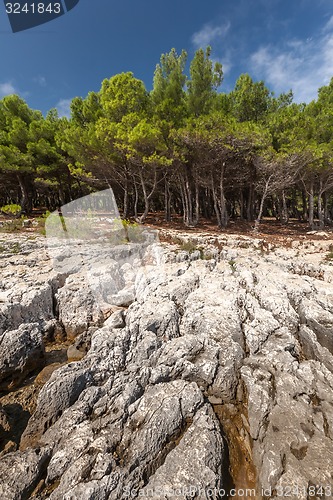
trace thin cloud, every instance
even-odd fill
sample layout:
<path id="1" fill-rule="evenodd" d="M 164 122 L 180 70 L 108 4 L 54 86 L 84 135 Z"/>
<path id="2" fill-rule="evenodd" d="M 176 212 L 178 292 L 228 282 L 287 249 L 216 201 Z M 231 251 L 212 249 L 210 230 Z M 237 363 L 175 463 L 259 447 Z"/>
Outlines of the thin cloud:
<path id="1" fill-rule="evenodd" d="M 18 93 L 16 89 L 11 82 L 3 82 L 5 83 L 0 83 L 0 97 L 2 97 L 13 94 L 17 94 Z"/>
<path id="2" fill-rule="evenodd" d="M 291 87 L 296 102 L 309 102 L 317 97 L 317 92 L 320 87 L 328 84 L 333 76 L 333 22 L 332 17 L 325 26 L 319 36 L 315 38 L 309 38 L 305 40 L 292 40 L 286 41 L 283 48 L 277 48 L 270 45 L 264 46 L 252 54 L 250 58 L 251 71 L 257 78 L 261 78 L 278 93 L 288 91 Z"/>
<path id="3" fill-rule="evenodd" d="M 230 54 L 227 54 L 223 57 L 217 57 L 213 56 L 211 59 L 214 65 L 216 63 L 220 63 L 222 66 L 223 74 L 224 76 L 228 74 L 230 71 L 232 66 Z"/>
<path id="4" fill-rule="evenodd" d="M 224 38 L 230 29 L 231 24 L 232 23 L 228 22 L 222 25 L 216 26 L 209 23 L 204 25 L 201 30 L 197 32 L 192 35 L 192 42 L 196 48 L 203 48 L 207 46 L 212 44 L 220 39 Z"/>
<path id="5" fill-rule="evenodd" d="M 229 31 L 232 24 L 228 21 L 221 25 L 215 25 L 212 23 L 208 23 L 203 26 L 202 29 L 192 35 L 191 40 L 193 45 L 196 49 L 200 48 L 204 48 L 208 46 L 212 46 L 213 50 L 212 59 L 213 63 L 218 62 L 222 64 L 223 68 L 223 74 L 226 75 L 230 72 L 232 65 L 231 61 L 232 59 L 230 51 L 229 50 L 226 54 L 225 50 L 221 51 L 221 47 L 225 45 L 220 43 L 224 37 L 225 38 Z"/>
<path id="6" fill-rule="evenodd" d="M 333 30 L 333 16 L 331 16 L 329 20 L 326 24 L 324 28 L 324 32 L 329 32 Z"/>
<path id="7" fill-rule="evenodd" d="M 43 87 L 47 86 L 46 85 L 46 78 L 44 76 L 40 75 L 39 75 L 33 79 L 34 82 Z"/>
<path id="8" fill-rule="evenodd" d="M 72 101 L 72 99 L 60 99 L 56 105 L 56 108 L 58 112 L 59 117 L 65 117 L 69 118 L 70 116 L 70 105 Z"/>

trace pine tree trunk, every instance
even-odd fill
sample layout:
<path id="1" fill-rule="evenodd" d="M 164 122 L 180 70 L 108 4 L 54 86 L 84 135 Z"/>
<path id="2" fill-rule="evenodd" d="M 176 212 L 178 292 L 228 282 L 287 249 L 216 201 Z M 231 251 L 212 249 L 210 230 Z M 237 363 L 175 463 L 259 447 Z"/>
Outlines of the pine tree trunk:
<path id="1" fill-rule="evenodd" d="M 265 201 L 268 193 L 269 181 L 270 180 L 266 181 L 265 186 L 261 199 L 259 211 L 257 218 L 256 218 L 254 227 L 253 232 L 256 233 L 259 231 L 259 227 L 261 220 L 263 212 L 264 204 Z"/>
<path id="2" fill-rule="evenodd" d="M 136 220 L 138 217 L 138 206 L 139 196 L 137 184 L 134 178 L 134 188 L 135 192 L 134 207 L 134 216 Z"/>
<path id="3" fill-rule="evenodd" d="M 304 189 L 302 189 L 302 216 L 304 221 L 307 221 L 308 219 L 308 215 L 307 200 L 306 193 Z"/>
<path id="4" fill-rule="evenodd" d="M 19 174 L 17 174 L 17 178 L 21 192 L 21 196 L 20 203 L 22 210 L 22 212 L 29 213 L 30 213 L 32 208 L 31 203 L 31 199 L 24 178 Z"/>
<path id="5" fill-rule="evenodd" d="M 217 223 L 218 227 L 222 229 L 222 225 L 221 216 L 219 208 L 218 201 L 215 188 L 214 182 L 213 175 L 211 175 L 211 189 L 212 193 L 213 201 L 214 208 L 217 220 Z"/>
<path id="6" fill-rule="evenodd" d="M 314 228 L 314 185 L 313 181 L 311 181 L 308 198 L 309 214 L 308 222 L 311 229 L 312 231 Z"/>
<path id="7" fill-rule="evenodd" d="M 188 225 L 189 217 L 189 213 L 188 200 L 186 192 L 186 188 L 185 181 L 182 179 L 180 179 L 180 184 L 181 196 L 183 208 L 183 221 L 185 225 Z"/>
<path id="8" fill-rule="evenodd" d="M 228 221 L 228 214 L 227 210 L 226 201 L 224 190 L 224 175 L 225 165 L 223 162 L 223 167 L 221 171 L 220 178 L 220 205 L 221 223 L 223 228 L 227 227 Z"/>
<path id="9" fill-rule="evenodd" d="M 128 218 L 128 208 L 129 210 L 128 203 L 128 180 L 126 179 L 124 187 L 123 205 L 123 218 L 126 219 Z"/>
<path id="10" fill-rule="evenodd" d="M 141 169 L 140 172 L 140 178 L 143 195 L 144 201 L 144 211 L 142 215 L 141 215 L 139 219 L 140 223 L 143 223 L 147 217 L 149 212 L 149 199 L 147 193 L 147 191 L 143 176 Z"/>
<path id="11" fill-rule="evenodd" d="M 324 216 L 324 224 L 330 224 L 331 220 L 331 217 L 330 217 L 328 205 L 329 199 L 327 195 L 327 192 L 324 192 L 323 195 Z"/>
<path id="12" fill-rule="evenodd" d="M 193 215 L 192 196 L 192 192 L 190 184 L 188 177 L 188 175 L 186 175 L 185 188 L 185 195 L 187 199 L 187 221 L 186 225 L 189 226 L 193 226 Z"/>
<path id="13" fill-rule="evenodd" d="M 60 202 L 62 206 L 66 204 L 66 201 L 65 196 L 63 190 L 61 186 L 59 186 L 59 188 L 58 193 Z"/>
<path id="14" fill-rule="evenodd" d="M 167 178 L 165 178 L 164 200 L 166 201 L 164 201 L 165 207 L 164 205 L 165 216 L 165 220 L 166 222 L 170 222 L 171 220 L 171 199 L 169 185 Z"/>
<path id="15" fill-rule="evenodd" d="M 322 201 L 323 201 L 322 198 L 323 193 L 322 192 L 322 181 L 320 181 L 320 186 L 318 196 L 318 213 L 319 225 L 320 227 L 324 227 L 325 223 L 324 222 L 324 215 Z"/>
<path id="16" fill-rule="evenodd" d="M 198 182 L 196 179 L 195 186 L 195 214 L 193 224 L 196 225 L 198 224 L 199 220 L 200 211 L 199 194 L 199 187 Z"/>
<path id="17" fill-rule="evenodd" d="M 282 194 L 282 202 L 281 219 L 281 223 L 284 225 L 288 224 L 289 220 L 289 217 L 287 204 L 286 199 L 285 192 L 283 189 Z"/>

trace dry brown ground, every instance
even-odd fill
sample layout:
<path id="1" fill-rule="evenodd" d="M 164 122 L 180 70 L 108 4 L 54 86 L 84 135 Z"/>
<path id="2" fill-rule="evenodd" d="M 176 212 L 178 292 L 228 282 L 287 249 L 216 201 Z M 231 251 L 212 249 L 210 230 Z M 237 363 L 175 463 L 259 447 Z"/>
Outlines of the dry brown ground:
<path id="1" fill-rule="evenodd" d="M 162 214 L 150 214 L 147 219 L 146 224 L 156 229 L 167 229 L 180 231 L 185 231 L 188 233 L 204 233 L 233 235 L 237 234 L 255 238 L 263 238 L 268 242 L 286 244 L 293 240 L 323 240 L 333 239 L 333 227 L 326 226 L 322 228 L 317 227 L 315 231 L 310 230 L 308 223 L 300 221 L 296 219 L 291 219 L 287 225 L 283 225 L 274 218 L 266 218 L 261 222 L 258 233 L 254 234 L 253 229 L 255 223 L 242 220 L 229 221 L 228 227 L 222 230 L 219 229 L 215 221 L 206 220 L 202 219 L 198 225 L 194 227 L 186 227 L 183 222 L 182 217 L 174 216 L 171 222 L 164 222 Z"/>
<path id="2" fill-rule="evenodd" d="M 234 235 L 242 235 L 255 238 L 261 238 L 276 244 L 288 245 L 293 240 L 329 240 L 333 239 L 333 226 L 326 226 L 323 228 L 316 227 L 316 231 L 311 231 L 307 222 L 300 221 L 296 219 L 291 219 L 287 225 L 283 225 L 274 218 L 264 218 L 260 225 L 258 233 L 254 234 L 253 229 L 255 223 L 239 219 L 235 220 L 230 220 L 227 228 L 220 230 L 217 225 L 215 220 L 200 219 L 200 222 L 194 227 L 188 227 L 184 225 L 183 220 L 181 216 L 174 215 L 171 222 L 165 222 L 163 213 L 150 213 L 146 220 L 145 225 L 157 230 L 162 229 L 196 234 L 198 233 Z M 35 227 L 15 229 L 15 233 L 41 233 L 41 227 Z M 0 214 L 0 222 L 10 218 Z"/>

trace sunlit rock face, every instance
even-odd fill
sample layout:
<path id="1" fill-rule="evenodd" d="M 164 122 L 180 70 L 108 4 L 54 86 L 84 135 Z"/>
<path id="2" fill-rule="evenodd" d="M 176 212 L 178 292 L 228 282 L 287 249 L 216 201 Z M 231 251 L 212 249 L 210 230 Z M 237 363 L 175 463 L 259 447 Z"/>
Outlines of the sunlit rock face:
<path id="1" fill-rule="evenodd" d="M 256 499 L 295 485 L 294 498 L 307 499 L 310 485 L 332 486 L 333 454 L 333 269 L 325 258 L 330 241 L 293 245 L 289 248 L 268 248 L 262 241 L 239 237 L 214 239 L 198 235 L 190 253 L 177 245 L 160 245 L 151 241 L 146 249 L 159 260 L 142 262 L 126 255 L 128 248 L 118 247 L 118 258 L 100 260 L 96 270 L 91 266 L 89 279 L 76 269 L 53 271 L 46 255 L 42 258 L 42 242 L 28 243 L 26 255 L 6 255 L 14 263 L 2 269 L 13 286 L 3 288 L 1 325 L 6 351 L 0 354 L 6 360 L 16 343 L 26 338 L 31 348 L 18 360 L 13 356 L 2 370 L 4 381 L 29 369 L 29 360 L 38 357 L 29 353 L 39 346 L 41 355 L 48 339 L 61 334 L 75 344 L 68 350 L 70 361 L 54 370 L 41 388 L 35 408 L 21 437 L 20 449 L 6 453 L 0 459 L 0 497 L 6 499 L 27 498 L 76 499 L 176 498 L 188 498 L 196 494 L 198 498 L 218 498 L 231 487 L 256 489 Z M 9 430 L 8 420 L 4 404 L 0 416 L 1 436 Z M 20 262 L 20 279 L 14 278 L 14 267 Z"/>

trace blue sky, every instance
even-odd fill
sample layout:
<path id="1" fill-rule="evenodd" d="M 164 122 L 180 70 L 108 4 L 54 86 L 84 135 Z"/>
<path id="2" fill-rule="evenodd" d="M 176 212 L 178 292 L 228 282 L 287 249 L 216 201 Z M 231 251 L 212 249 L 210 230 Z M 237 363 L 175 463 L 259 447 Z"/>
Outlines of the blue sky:
<path id="1" fill-rule="evenodd" d="M 70 100 L 77 95 L 85 97 L 90 90 L 98 91 L 102 80 L 122 71 L 131 71 L 151 89 L 154 69 L 162 53 L 167 52 L 174 46 L 179 52 L 184 48 L 188 52 L 190 60 L 198 47 L 210 44 L 213 50 L 213 57 L 223 64 L 224 80 L 220 91 L 230 92 L 240 74 L 247 72 L 256 80 L 264 80 L 269 88 L 277 93 L 293 89 L 296 102 L 308 102 L 316 97 L 318 88 L 329 83 L 333 73 L 333 0 L 164 0 L 80 0 L 79 4 L 65 15 L 47 24 L 19 33 L 11 33 L 3 2 L 0 2 L 0 97 L 13 92 L 19 93 L 31 107 L 44 111 L 56 106 L 61 114 L 67 114 Z"/>

